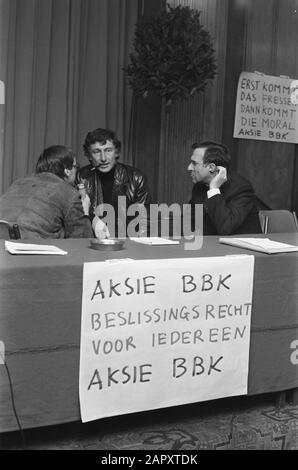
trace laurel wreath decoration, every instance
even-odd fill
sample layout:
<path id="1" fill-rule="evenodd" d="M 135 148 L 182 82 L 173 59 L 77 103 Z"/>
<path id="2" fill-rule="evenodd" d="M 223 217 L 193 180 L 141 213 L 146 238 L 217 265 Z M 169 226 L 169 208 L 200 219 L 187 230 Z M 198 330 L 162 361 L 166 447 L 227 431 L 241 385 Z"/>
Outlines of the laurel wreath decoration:
<path id="1" fill-rule="evenodd" d="M 129 80 L 129 84 L 136 94 L 145 97 L 151 92 L 165 98 L 167 105 L 173 101 L 186 98 L 204 90 L 208 82 L 214 78 L 217 68 L 210 33 L 204 29 L 200 21 L 200 12 L 189 7 L 172 7 L 168 4 L 166 11 L 162 11 L 159 15 L 148 19 L 139 20 L 136 27 L 133 45 L 133 51 L 130 55 L 130 63 L 125 70 Z"/>

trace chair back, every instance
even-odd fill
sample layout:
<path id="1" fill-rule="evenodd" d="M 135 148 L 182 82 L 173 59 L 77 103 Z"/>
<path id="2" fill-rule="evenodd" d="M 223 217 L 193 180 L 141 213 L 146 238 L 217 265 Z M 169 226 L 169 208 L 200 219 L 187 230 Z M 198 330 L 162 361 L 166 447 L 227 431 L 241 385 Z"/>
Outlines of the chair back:
<path id="1" fill-rule="evenodd" d="M 298 227 L 297 218 L 295 212 L 291 212 L 288 210 L 263 210 L 259 212 L 259 216 L 263 234 L 274 233 L 287 233 L 298 232 Z"/>
<path id="2" fill-rule="evenodd" d="M 4 220 L 0 220 L 0 239 L 5 239 L 9 238 L 10 239 L 19 239 L 21 238 L 18 224 L 12 224 Z"/>

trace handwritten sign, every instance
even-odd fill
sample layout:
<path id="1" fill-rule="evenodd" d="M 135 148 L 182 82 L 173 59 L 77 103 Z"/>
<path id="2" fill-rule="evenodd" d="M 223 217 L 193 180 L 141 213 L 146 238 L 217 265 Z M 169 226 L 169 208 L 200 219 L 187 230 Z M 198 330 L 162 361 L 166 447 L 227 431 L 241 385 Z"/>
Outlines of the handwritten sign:
<path id="1" fill-rule="evenodd" d="M 293 84 L 298 82 L 292 79 L 271 76 L 254 73 L 244 72 L 240 76 L 238 84 L 234 132 L 234 138 L 250 139 L 290 143 L 298 143 L 298 102 L 294 99 Z"/>
<path id="2" fill-rule="evenodd" d="M 105 417 L 243 394 L 247 393 L 248 364 L 254 260 L 252 256 L 150 260 L 125 260 L 114 263 L 102 262 L 84 264 L 81 331 L 80 368 L 80 403 L 82 422 L 89 421 Z"/>

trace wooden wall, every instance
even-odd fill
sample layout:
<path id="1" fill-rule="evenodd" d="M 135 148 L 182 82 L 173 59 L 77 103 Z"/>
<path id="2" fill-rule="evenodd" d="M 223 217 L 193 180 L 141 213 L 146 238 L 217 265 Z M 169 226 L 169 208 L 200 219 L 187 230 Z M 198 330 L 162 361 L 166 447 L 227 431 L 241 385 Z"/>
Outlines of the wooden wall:
<path id="1" fill-rule="evenodd" d="M 284 75 L 294 78 L 298 77 L 298 0 L 258 0 L 257 2 L 250 0 L 244 10 L 246 33 L 243 48 L 243 66 L 245 70 L 252 71 L 257 70 L 269 75 Z M 248 175 L 261 199 L 265 200 L 272 208 L 292 208 L 292 191 L 297 183 L 293 178 L 296 157 L 294 144 L 245 140 L 240 139 L 238 147 L 238 169 L 240 173 Z"/>
<path id="2" fill-rule="evenodd" d="M 161 119 L 162 111 L 162 103 L 160 97 L 153 95 L 149 95 L 146 99 L 133 97 L 131 135 L 129 149 L 131 152 L 133 165 L 140 168 L 147 175 L 153 201 L 158 201 L 158 172 L 160 156 L 160 141 L 162 137 L 162 123 Z M 139 17 L 149 17 L 159 13 L 165 4 L 165 0 L 139 0 Z"/>
<path id="3" fill-rule="evenodd" d="M 207 87 L 204 93 L 186 101 L 166 107 L 159 98 L 150 97 L 149 101 L 139 100 L 135 107 L 134 144 L 134 163 L 147 172 L 153 194 L 158 202 L 187 202 L 191 189 L 187 168 L 191 152 L 190 147 L 193 142 L 212 139 L 225 142 L 231 150 L 234 168 L 250 180 L 260 198 L 272 208 L 281 208 L 294 209 L 298 212 L 298 156 L 297 145 L 233 138 L 234 117 L 237 83 L 241 71 L 258 71 L 270 75 L 284 75 L 298 79 L 298 0 L 167 0 L 172 6 L 185 5 L 201 10 L 201 20 L 212 36 L 218 64 L 218 74 L 213 83 Z M 150 15 L 151 0 L 142 0 L 143 9 L 142 14 Z M 141 135 L 147 135 L 145 140 L 137 138 Z M 160 1 L 160 7 L 164 7 L 164 2 Z"/>

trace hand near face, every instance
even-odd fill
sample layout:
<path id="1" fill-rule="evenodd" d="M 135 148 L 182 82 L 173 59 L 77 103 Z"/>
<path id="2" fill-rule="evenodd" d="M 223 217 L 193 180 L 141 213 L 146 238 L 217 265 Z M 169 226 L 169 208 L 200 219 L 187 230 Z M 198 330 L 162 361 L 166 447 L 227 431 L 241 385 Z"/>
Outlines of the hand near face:
<path id="1" fill-rule="evenodd" d="M 226 168 L 222 167 L 223 166 L 219 166 L 217 167 L 218 171 L 213 178 L 210 183 L 210 189 L 216 188 L 219 189 L 227 180 L 227 172 Z"/>
<path id="2" fill-rule="evenodd" d="M 106 225 L 99 217 L 95 216 L 92 222 L 92 225 L 96 238 L 100 240 L 108 238 L 110 238 L 110 234 L 107 226 Z"/>
<path id="3" fill-rule="evenodd" d="M 86 194 L 82 196 L 81 199 L 82 204 L 84 213 L 85 215 L 89 215 L 89 211 L 91 203 L 89 196 Z"/>

